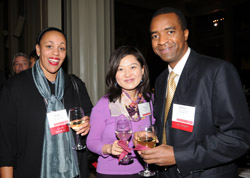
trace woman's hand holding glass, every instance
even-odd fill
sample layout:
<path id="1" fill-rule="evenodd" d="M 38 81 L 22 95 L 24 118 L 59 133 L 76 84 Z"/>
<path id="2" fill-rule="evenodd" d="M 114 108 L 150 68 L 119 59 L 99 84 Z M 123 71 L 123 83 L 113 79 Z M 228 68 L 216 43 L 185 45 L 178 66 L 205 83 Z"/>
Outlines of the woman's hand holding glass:
<path id="1" fill-rule="evenodd" d="M 74 107 L 76 108 L 69 109 L 69 114 L 70 127 L 75 131 L 79 133 L 82 133 L 82 130 L 84 133 L 89 130 L 87 125 L 90 125 L 87 123 L 85 125 L 85 120 L 83 120 L 84 115 L 83 110 L 79 107 Z M 72 148 L 76 150 L 81 150 L 87 147 L 86 146 L 86 145 L 84 146 L 81 144 L 80 139 L 78 134 L 76 134 L 76 142 L 74 147 Z M 84 127 L 87 126 L 87 128 Z M 86 121 L 88 122 L 90 121 Z"/>
<path id="2" fill-rule="evenodd" d="M 131 122 L 126 116 L 122 115 L 120 115 L 120 116 L 116 118 L 115 127 L 115 131 L 116 137 L 120 140 L 124 142 L 127 142 L 130 138 L 132 135 L 132 127 Z M 120 163 L 123 164 L 129 164 L 133 162 L 133 158 L 129 155 L 126 155 L 122 160 L 121 158 Z"/>
<path id="3" fill-rule="evenodd" d="M 84 136 L 88 134 L 90 129 L 90 117 L 88 116 L 83 116 L 85 117 L 81 118 L 84 122 L 79 128 L 79 130 L 75 133 L 77 134 L 81 134 L 79 135 Z"/>
<path id="4" fill-rule="evenodd" d="M 107 154 L 115 155 L 113 156 L 118 156 L 124 151 L 123 148 L 118 145 L 118 141 L 120 140 L 116 140 L 112 143 L 114 144 L 108 145 L 107 146 L 107 152 L 106 150 Z"/>

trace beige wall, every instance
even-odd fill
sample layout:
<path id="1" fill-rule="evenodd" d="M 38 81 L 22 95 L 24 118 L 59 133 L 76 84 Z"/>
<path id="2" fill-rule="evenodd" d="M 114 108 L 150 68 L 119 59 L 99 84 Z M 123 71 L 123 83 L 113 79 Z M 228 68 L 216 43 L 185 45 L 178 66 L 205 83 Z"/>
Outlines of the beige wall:
<path id="1" fill-rule="evenodd" d="M 61 1 L 62 0 L 48 0 L 48 26 L 51 27 L 56 27 L 61 29 L 62 27 L 62 13 L 61 6 L 62 8 Z"/>
<path id="2" fill-rule="evenodd" d="M 85 83 L 92 101 L 94 105 L 99 98 L 105 94 L 105 76 L 107 69 L 108 62 L 111 52 L 114 48 L 114 37 L 113 4 L 113 0 L 71 0 L 71 12 L 70 16 L 71 22 L 71 36 L 67 37 L 70 39 L 72 45 L 71 66 L 71 71 L 82 79 Z"/>

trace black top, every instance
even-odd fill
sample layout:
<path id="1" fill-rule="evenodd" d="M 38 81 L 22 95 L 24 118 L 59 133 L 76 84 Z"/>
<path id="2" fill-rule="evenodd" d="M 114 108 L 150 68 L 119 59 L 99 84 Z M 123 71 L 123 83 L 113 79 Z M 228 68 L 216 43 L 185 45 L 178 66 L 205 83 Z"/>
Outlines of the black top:
<path id="1" fill-rule="evenodd" d="M 0 100 L 0 111 L 1 115 L 0 120 L 0 138 L 1 142 L 0 147 L 0 166 L 14 166 L 14 178 L 35 178 L 40 176 L 41 158 L 44 136 L 44 131 L 46 111 L 46 107 L 43 99 L 36 87 L 32 77 L 31 69 L 29 69 L 9 79 L 3 87 Z M 69 75 L 65 73 L 65 86 L 63 102 L 66 109 L 67 109 L 79 106 L 79 101 L 77 93 L 74 89 Z M 86 116 L 91 114 L 92 105 L 84 83 L 78 78 L 74 77 L 77 82 L 80 94 L 82 107 Z M 78 151 L 79 164 L 82 177 L 88 177 L 88 167 L 86 150 L 82 151 Z M 83 142 L 85 141 L 83 137 L 81 137 Z"/>
<path id="2" fill-rule="evenodd" d="M 1 88 L 3 84 L 6 80 L 6 77 L 4 72 L 0 71 L 0 90 L 1 92 Z"/>

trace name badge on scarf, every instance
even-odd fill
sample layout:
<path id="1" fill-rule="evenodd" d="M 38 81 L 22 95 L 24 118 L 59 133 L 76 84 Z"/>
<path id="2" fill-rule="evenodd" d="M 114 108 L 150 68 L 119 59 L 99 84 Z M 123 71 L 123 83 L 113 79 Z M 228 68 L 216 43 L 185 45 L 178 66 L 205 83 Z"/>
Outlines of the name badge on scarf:
<path id="1" fill-rule="evenodd" d="M 139 113 L 141 118 L 147 116 L 151 115 L 150 105 L 149 102 L 145 102 L 145 103 L 138 104 Z"/>
<path id="2" fill-rule="evenodd" d="M 177 104 L 173 104 L 172 124 L 172 128 L 174 128 L 190 132 L 194 131 L 193 130 L 195 115 L 195 107 L 191 106 Z"/>
<path id="3" fill-rule="evenodd" d="M 47 116 L 51 133 L 51 135 L 55 135 L 61 133 L 70 131 L 69 130 L 69 126 L 67 124 L 69 123 L 69 119 L 68 119 L 66 110 L 64 108 L 63 110 L 55 111 L 54 111 L 47 113 Z"/>

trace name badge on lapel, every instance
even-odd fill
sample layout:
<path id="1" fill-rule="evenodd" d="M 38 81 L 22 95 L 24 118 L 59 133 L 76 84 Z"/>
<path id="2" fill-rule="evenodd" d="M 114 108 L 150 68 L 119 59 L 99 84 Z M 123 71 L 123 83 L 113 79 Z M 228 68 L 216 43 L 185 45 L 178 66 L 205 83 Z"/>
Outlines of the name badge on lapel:
<path id="1" fill-rule="evenodd" d="M 47 116 L 51 133 L 51 135 L 55 135 L 61 133 L 70 131 L 69 130 L 69 126 L 67 125 L 69 122 L 69 118 L 68 120 L 67 114 L 65 109 L 57 111 L 54 111 L 47 113 Z"/>
<path id="2" fill-rule="evenodd" d="M 138 104 L 138 106 L 140 117 L 143 117 L 151 115 L 151 111 L 149 102 L 145 102 L 145 103 Z"/>
<path id="3" fill-rule="evenodd" d="M 177 104 L 173 104 L 172 124 L 172 128 L 174 128 L 190 132 L 194 131 L 193 130 L 195 115 L 195 107 L 191 106 Z"/>

